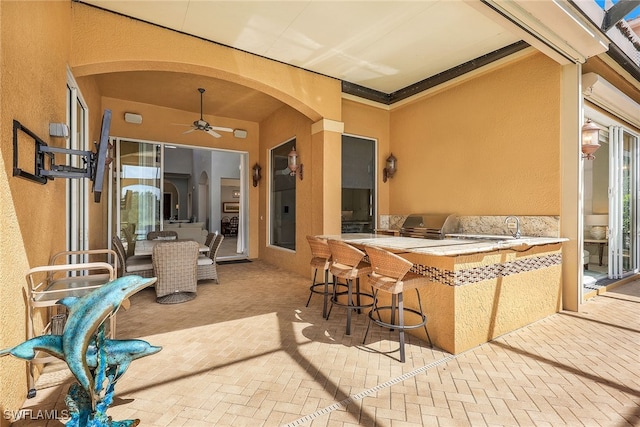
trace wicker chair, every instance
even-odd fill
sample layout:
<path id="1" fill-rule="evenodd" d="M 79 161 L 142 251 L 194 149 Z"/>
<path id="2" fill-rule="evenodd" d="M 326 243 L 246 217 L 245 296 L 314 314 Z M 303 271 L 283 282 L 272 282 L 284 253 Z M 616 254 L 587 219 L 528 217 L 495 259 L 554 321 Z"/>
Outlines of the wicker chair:
<path id="1" fill-rule="evenodd" d="M 176 231 L 172 230 L 164 230 L 162 231 L 151 231 L 147 233 L 147 240 L 175 240 L 178 238 L 178 234 Z"/>
<path id="2" fill-rule="evenodd" d="M 113 236 L 112 241 L 113 249 L 116 253 L 118 258 L 117 268 L 118 272 L 118 277 L 121 277 L 129 275 L 137 275 L 146 278 L 155 277 L 152 262 L 150 256 L 136 255 L 127 257 L 126 252 L 121 240 L 118 236 Z"/>
<path id="3" fill-rule="evenodd" d="M 333 305 L 344 306 L 347 310 L 346 335 L 350 335 L 352 314 L 354 310 L 360 313 L 362 308 L 373 307 L 373 294 L 360 291 L 360 278 L 366 278 L 372 270 L 370 264 L 364 261 L 365 253 L 358 249 L 341 241 L 329 239 L 328 243 L 331 253 L 331 264 L 329 268 L 333 278 L 333 295 L 331 299 L 331 306 L 327 315 L 327 319 L 329 318 Z M 337 292 L 338 285 L 336 279 L 342 279 L 346 281 L 347 290 L 343 292 Z M 346 301 L 340 296 L 347 295 Z M 364 299 L 372 301 L 365 303 L 362 299 Z"/>
<path id="4" fill-rule="evenodd" d="M 204 245 L 210 248 L 211 248 L 212 243 L 218 234 L 217 232 L 215 233 L 208 233 L 205 239 Z M 210 249 L 206 252 L 200 252 L 200 255 L 204 255 L 208 257 L 210 253 Z"/>
<path id="5" fill-rule="evenodd" d="M 221 219 L 221 233 L 225 236 L 229 234 L 230 226 L 230 218 L 227 216 L 223 216 Z"/>
<path id="6" fill-rule="evenodd" d="M 323 304 L 323 309 L 322 314 L 323 318 L 327 318 L 327 309 L 329 298 L 333 293 L 332 288 L 330 291 L 329 286 L 333 287 L 334 285 L 328 281 L 329 268 L 331 263 L 331 253 L 327 240 L 316 237 L 307 235 L 306 237 L 311 249 L 312 257 L 310 264 L 314 271 L 312 282 L 309 288 L 310 292 L 306 305 L 307 308 L 314 293 L 322 295 L 324 299 Z M 324 271 L 324 282 L 316 282 L 318 270 Z M 335 286 L 342 286 L 346 288 L 347 285 L 336 283 Z"/>
<path id="7" fill-rule="evenodd" d="M 122 228 L 121 233 L 127 242 L 126 253 L 127 256 L 133 256 L 135 252 L 136 238 L 135 232 L 136 224 L 132 223 L 127 225 L 128 226 Z"/>
<path id="8" fill-rule="evenodd" d="M 210 249 L 206 254 L 200 254 L 198 258 L 198 264 L 197 271 L 198 275 L 197 280 L 206 280 L 204 279 L 212 280 L 219 284 L 216 261 L 217 253 L 224 238 L 223 234 L 209 233 L 206 240 Z"/>
<path id="9" fill-rule="evenodd" d="M 199 244 L 194 241 L 180 241 L 176 242 L 159 243 L 154 246 L 152 259 L 154 270 L 157 280 L 155 287 L 156 291 L 156 299 L 157 303 L 170 304 L 183 302 L 195 299 L 197 292 L 197 262 L 199 251 Z"/>
<path id="10" fill-rule="evenodd" d="M 425 276 L 409 272 L 412 266 L 411 262 L 383 249 L 367 246 L 365 249 L 370 261 L 373 270 L 369 276 L 369 283 L 374 292 L 374 304 L 369 314 L 369 320 L 363 341 L 364 345 L 372 321 L 380 326 L 399 331 L 400 353 L 400 361 L 405 363 L 404 330 L 424 327 L 431 348 L 432 344 L 426 325 L 427 319 L 422 307 L 418 288 L 427 284 L 429 280 Z M 417 293 L 418 309 L 404 307 L 403 296 L 404 291 L 415 289 Z M 378 306 L 378 295 L 380 291 L 385 292 L 391 295 L 391 306 Z M 405 324 L 405 314 L 418 320 L 413 323 Z M 384 319 L 381 313 L 385 313 Z"/>
<path id="11" fill-rule="evenodd" d="M 237 216 L 234 216 L 230 218 L 229 226 L 229 230 L 228 231 L 230 236 L 237 236 L 238 233 L 239 219 Z"/>

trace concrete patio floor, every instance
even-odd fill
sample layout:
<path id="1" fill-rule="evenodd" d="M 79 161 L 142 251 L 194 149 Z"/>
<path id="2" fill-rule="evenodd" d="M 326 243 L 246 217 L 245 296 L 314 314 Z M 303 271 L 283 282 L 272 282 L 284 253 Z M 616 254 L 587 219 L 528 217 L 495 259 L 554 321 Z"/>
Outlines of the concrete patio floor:
<path id="1" fill-rule="evenodd" d="M 373 326 L 365 345 L 361 345 L 366 326 L 366 315 L 355 316 L 351 336 L 345 336 L 345 311 L 335 306 L 329 321 L 321 317 L 321 297 L 314 295 L 307 309 L 308 279 L 257 260 L 250 263 L 218 266 L 220 284 L 200 281 L 197 299 L 179 305 L 157 305 L 153 289 L 143 290 L 132 298 L 130 310 L 117 313 L 118 339 L 139 338 L 164 347 L 160 353 L 135 361 L 116 386 L 116 400 L 108 412 L 116 420 L 139 418 L 142 426 L 397 426 L 640 426 L 640 281 L 628 283 L 587 301 L 580 313 L 561 312 L 455 356 L 408 336 L 406 363 L 399 363 L 397 333 Z M 67 383 L 39 390 L 36 397 L 25 401 L 24 410 L 63 410 Z M 61 426 L 61 420 L 20 420 L 14 426 Z"/>

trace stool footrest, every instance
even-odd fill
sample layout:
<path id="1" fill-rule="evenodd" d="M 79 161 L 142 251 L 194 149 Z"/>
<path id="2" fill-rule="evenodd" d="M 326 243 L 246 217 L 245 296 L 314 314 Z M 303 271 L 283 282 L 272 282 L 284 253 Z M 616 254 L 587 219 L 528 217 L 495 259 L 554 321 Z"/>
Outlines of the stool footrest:
<path id="1" fill-rule="evenodd" d="M 360 303 L 360 305 L 349 304 L 348 302 L 342 302 L 338 300 L 338 297 L 343 296 L 348 296 L 348 291 L 342 292 L 336 292 L 331 299 L 332 304 L 343 307 L 347 307 L 351 309 L 361 309 L 366 308 L 373 307 L 374 303 L 374 297 L 372 294 L 360 292 L 361 293 L 352 293 L 352 299 L 355 300 L 359 297 L 360 298 L 367 298 L 371 299 L 371 303 L 365 304 Z"/>
<path id="2" fill-rule="evenodd" d="M 323 282 L 319 282 L 314 284 L 309 287 L 310 292 L 323 295 L 325 293 L 324 291 L 325 283 Z M 334 293 L 332 291 L 334 284 L 330 282 L 328 284 L 328 289 L 329 289 L 328 293 L 330 294 Z M 339 283 L 335 286 L 341 286 L 346 287 L 347 285 Z M 317 289 L 317 288 L 321 288 L 322 289 Z"/>
<path id="3" fill-rule="evenodd" d="M 403 325 L 388 323 L 382 320 L 373 317 L 375 313 L 386 311 L 391 312 L 389 313 L 396 312 L 397 313 L 398 309 L 391 306 L 380 306 L 376 308 L 371 310 L 368 315 L 371 320 L 378 325 L 387 328 L 391 329 L 404 330 L 414 329 L 422 327 L 426 324 L 427 320 L 426 315 L 418 311 L 411 308 L 403 308 L 403 313 L 411 313 L 416 315 L 420 317 L 422 321 L 416 324 L 411 324 L 409 325 L 405 324 Z M 396 316 L 397 321 L 398 316 Z"/>

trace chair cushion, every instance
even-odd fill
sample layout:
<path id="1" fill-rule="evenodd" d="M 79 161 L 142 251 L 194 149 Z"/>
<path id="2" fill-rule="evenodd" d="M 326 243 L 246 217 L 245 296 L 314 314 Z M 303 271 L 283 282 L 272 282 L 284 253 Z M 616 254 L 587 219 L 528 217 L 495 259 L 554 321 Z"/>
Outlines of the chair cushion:
<path id="1" fill-rule="evenodd" d="M 127 259 L 126 272 L 136 272 L 146 270 L 153 270 L 153 265 L 150 259 L 139 258 L 137 259 Z"/>
<path id="2" fill-rule="evenodd" d="M 151 255 L 133 255 L 128 257 L 127 258 L 127 263 L 131 263 L 132 261 L 137 260 L 136 262 L 140 262 L 145 261 L 149 263 L 152 263 L 152 259 Z"/>
<path id="3" fill-rule="evenodd" d="M 177 236 L 159 236 L 154 239 L 155 240 L 176 240 L 177 238 Z"/>
<path id="4" fill-rule="evenodd" d="M 197 264 L 200 265 L 209 265 L 213 264 L 213 260 L 210 258 L 204 255 L 199 255 L 197 260 Z"/>

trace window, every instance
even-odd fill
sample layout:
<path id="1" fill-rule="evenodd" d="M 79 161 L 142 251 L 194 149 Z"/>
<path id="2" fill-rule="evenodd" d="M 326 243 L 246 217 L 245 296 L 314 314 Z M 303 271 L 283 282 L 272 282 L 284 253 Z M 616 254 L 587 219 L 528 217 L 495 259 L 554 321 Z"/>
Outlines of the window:
<path id="1" fill-rule="evenodd" d="M 292 175 L 288 167 L 288 154 L 295 146 L 296 139 L 294 138 L 271 150 L 270 160 L 271 176 L 270 221 L 270 244 L 276 246 L 292 250 L 296 250 L 296 176 Z"/>
<path id="2" fill-rule="evenodd" d="M 358 232 L 372 233 L 375 228 L 375 140 L 346 135 L 342 135 L 342 207 L 341 211 L 342 233 L 351 233 Z"/>

